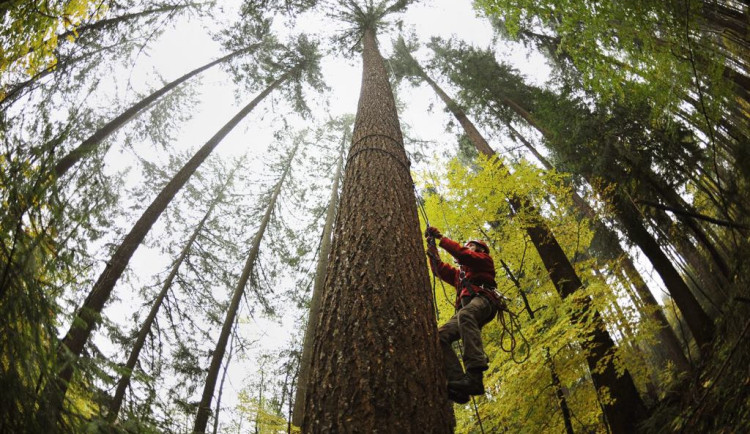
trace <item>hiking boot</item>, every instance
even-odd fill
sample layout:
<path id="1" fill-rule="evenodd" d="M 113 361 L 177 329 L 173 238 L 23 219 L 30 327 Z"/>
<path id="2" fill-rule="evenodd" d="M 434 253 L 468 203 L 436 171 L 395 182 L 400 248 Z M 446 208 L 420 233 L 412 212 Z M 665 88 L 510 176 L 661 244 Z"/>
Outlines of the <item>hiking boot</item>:
<path id="1" fill-rule="evenodd" d="M 469 402 L 470 398 L 467 394 L 448 388 L 448 399 L 458 404 L 465 404 Z"/>
<path id="2" fill-rule="evenodd" d="M 452 388 L 453 392 L 462 393 L 468 395 L 484 395 L 483 374 L 482 370 L 470 369 L 466 373 L 461 379 L 448 382 L 449 392 Z"/>

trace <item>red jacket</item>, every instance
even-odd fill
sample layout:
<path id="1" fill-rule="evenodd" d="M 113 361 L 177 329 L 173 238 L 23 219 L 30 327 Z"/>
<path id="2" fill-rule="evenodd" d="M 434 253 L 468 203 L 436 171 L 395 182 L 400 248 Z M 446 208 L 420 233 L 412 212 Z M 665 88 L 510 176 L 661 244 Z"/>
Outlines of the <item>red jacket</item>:
<path id="1" fill-rule="evenodd" d="M 434 271 L 444 281 L 456 287 L 457 291 L 457 306 L 461 297 L 473 295 L 469 288 L 461 286 L 460 270 L 462 269 L 465 273 L 464 279 L 474 285 L 483 285 L 492 287 L 496 287 L 494 261 L 487 253 L 479 252 L 475 252 L 444 236 L 441 239 L 439 245 L 454 257 L 458 261 L 460 268 L 458 269 L 450 265 L 439 260 L 429 262 Z M 434 270 L 435 264 L 438 269 Z M 477 293 L 477 288 L 473 290 Z"/>

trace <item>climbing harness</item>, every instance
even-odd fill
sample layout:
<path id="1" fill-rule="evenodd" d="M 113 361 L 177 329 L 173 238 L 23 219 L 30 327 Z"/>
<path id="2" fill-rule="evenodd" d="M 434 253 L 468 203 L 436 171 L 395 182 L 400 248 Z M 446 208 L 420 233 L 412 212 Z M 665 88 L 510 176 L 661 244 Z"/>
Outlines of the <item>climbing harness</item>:
<path id="1" fill-rule="evenodd" d="M 494 287 L 484 284 L 476 285 L 466 279 L 464 267 L 459 264 L 459 287 L 457 291 L 457 299 L 453 302 L 457 313 L 460 307 L 460 300 L 458 296 L 463 288 L 467 288 L 472 297 L 477 296 L 483 296 L 495 306 L 497 310 L 496 317 L 501 326 L 500 349 L 509 354 L 514 363 L 521 364 L 530 358 L 530 345 L 522 330 L 519 316 L 509 308 L 508 304 L 510 300 Z M 436 296 L 435 281 L 439 279 L 446 300 L 450 301 L 442 281 L 435 273 L 439 257 L 434 237 L 427 236 L 428 247 L 427 254 L 433 266 L 433 300 Z M 429 221 L 423 204 L 420 199 L 420 211 L 428 227 Z M 522 351 L 520 357 L 517 350 Z M 478 291 L 473 288 L 478 288 Z"/>

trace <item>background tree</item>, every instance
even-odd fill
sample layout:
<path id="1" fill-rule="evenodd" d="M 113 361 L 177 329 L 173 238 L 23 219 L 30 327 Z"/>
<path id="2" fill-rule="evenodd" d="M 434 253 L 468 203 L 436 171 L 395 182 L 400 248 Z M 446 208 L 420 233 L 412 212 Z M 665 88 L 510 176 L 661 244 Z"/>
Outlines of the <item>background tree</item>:
<path id="1" fill-rule="evenodd" d="M 124 371 L 117 384 L 117 388 L 110 404 L 107 416 L 110 421 L 114 421 L 117 417 L 126 391 L 130 383 L 131 377 L 146 339 L 151 333 L 151 328 L 162 305 L 169 292 L 181 266 L 191 252 L 193 245 L 201 234 L 206 223 L 219 203 L 226 200 L 225 195 L 227 189 L 234 180 L 236 170 L 240 167 L 238 163 L 227 176 L 226 182 L 217 189 L 214 197 L 208 205 L 205 214 L 196 226 L 179 255 L 175 260 L 169 273 L 165 280 L 161 290 L 152 303 L 151 310 L 141 326 L 136 340 L 124 367 Z"/>
<path id="2" fill-rule="evenodd" d="M 573 316 L 574 325 L 578 317 L 591 316 L 590 330 L 582 335 L 582 345 L 588 353 L 588 364 L 597 391 L 610 394 L 614 398 L 612 402 L 605 402 L 603 406 L 610 428 L 615 432 L 626 432 L 632 430 L 637 423 L 645 417 L 646 411 L 628 371 L 617 372 L 610 355 L 617 349 L 598 312 L 591 310 L 590 301 L 586 296 L 578 297 L 580 312 Z M 583 285 L 579 276 L 537 207 L 533 206 L 528 198 L 509 194 L 508 199 L 511 215 L 527 219 L 526 230 L 546 268 L 561 298 L 575 297 Z M 479 153 L 489 158 L 495 157 L 495 153 L 463 111 L 424 71 L 410 54 L 403 40 L 397 41 L 397 50 L 408 74 L 416 75 L 432 87 L 464 129 L 466 135 Z M 499 170 L 506 170 L 502 162 L 498 160 Z"/>
<path id="3" fill-rule="evenodd" d="M 540 91 L 541 95 L 534 97 L 533 89 L 524 85 L 522 80 L 508 71 L 506 67 L 498 65 L 491 53 L 468 49 L 443 48 L 439 48 L 441 63 L 453 79 L 465 84 L 466 101 L 478 102 L 480 95 L 493 95 L 491 104 L 503 111 L 507 123 L 514 116 L 520 117 L 544 136 L 550 147 L 559 148 L 563 142 L 580 149 L 580 137 L 575 136 L 576 132 L 583 134 L 592 134 L 591 126 L 585 127 L 562 121 L 559 116 L 551 114 L 563 111 L 584 122 L 589 119 L 583 106 L 568 102 L 563 98 L 555 98 L 551 92 Z M 680 307 L 689 319 L 690 328 L 700 345 L 704 347 L 710 342 L 713 331 L 712 322 L 682 278 L 638 217 L 639 213 L 627 198 L 627 194 L 622 191 L 623 186 L 612 180 L 613 166 L 602 166 L 602 163 L 618 164 L 609 159 L 586 167 L 602 169 L 598 174 L 583 177 L 600 192 L 610 191 L 606 197 L 613 206 L 620 222 L 624 225 L 630 237 L 650 259 Z M 502 82 L 496 80 L 490 81 L 482 77 L 490 77 L 489 70 L 494 70 L 498 76 L 504 71 L 510 77 Z M 601 132 L 600 128 L 588 142 L 597 149 L 602 149 Z M 550 107 L 543 104 L 544 99 L 552 99 L 561 102 Z M 555 122 L 544 123 L 544 114 L 554 116 Z M 484 66 L 479 74 L 473 73 L 479 64 Z M 484 90 L 487 85 L 493 86 L 491 93 Z M 515 101 L 524 101 L 525 108 Z M 574 136 L 577 140 L 568 140 Z M 565 161 L 574 161 L 569 158 Z"/>
<path id="4" fill-rule="evenodd" d="M 129 259 L 155 221 L 186 181 L 224 137 L 261 101 L 277 87 L 293 77 L 300 77 L 301 72 L 308 68 L 315 68 L 315 58 L 310 59 L 299 58 L 262 92 L 246 106 L 202 147 L 172 179 L 155 199 L 120 245 L 110 261 L 110 265 L 100 277 L 76 316 L 80 321 L 74 320 L 73 324 L 58 348 L 58 359 L 63 367 L 52 385 L 46 386 L 52 417 L 56 418 L 62 408 L 63 400 L 68 383 L 72 377 L 75 361 L 79 356 L 96 322 L 96 317 L 101 311 L 119 277 L 122 273 Z M 306 54 L 310 54 L 310 46 L 306 45 Z"/>
<path id="5" fill-rule="evenodd" d="M 267 207 L 252 242 L 241 274 L 234 289 L 232 296 L 215 349 L 209 366 L 201 400 L 195 420 L 193 432 L 205 432 L 210 412 L 210 406 L 219 372 L 239 306 L 245 291 L 246 286 L 253 272 L 262 240 L 272 214 L 277 204 L 277 200 L 287 175 L 292 168 L 299 142 L 297 142 L 284 163 L 282 174 L 270 195 Z"/>

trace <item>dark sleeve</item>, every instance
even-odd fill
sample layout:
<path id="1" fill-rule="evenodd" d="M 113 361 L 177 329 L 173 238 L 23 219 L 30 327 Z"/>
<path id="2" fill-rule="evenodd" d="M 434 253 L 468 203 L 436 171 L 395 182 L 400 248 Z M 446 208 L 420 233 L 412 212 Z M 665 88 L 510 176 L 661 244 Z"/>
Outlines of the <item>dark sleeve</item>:
<path id="1" fill-rule="evenodd" d="M 455 258 L 462 264 L 469 267 L 484 268 L 489 268 L 494 269 L 494 265 L 490 256 L 485 253 L 475 252 L 444 236 L 438 244 Z"/>

